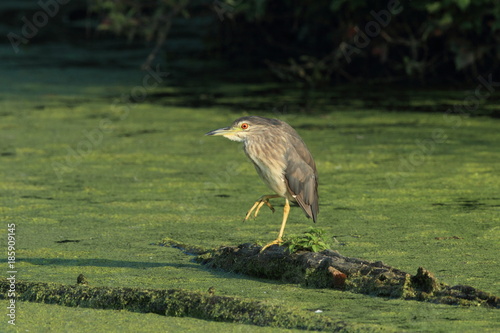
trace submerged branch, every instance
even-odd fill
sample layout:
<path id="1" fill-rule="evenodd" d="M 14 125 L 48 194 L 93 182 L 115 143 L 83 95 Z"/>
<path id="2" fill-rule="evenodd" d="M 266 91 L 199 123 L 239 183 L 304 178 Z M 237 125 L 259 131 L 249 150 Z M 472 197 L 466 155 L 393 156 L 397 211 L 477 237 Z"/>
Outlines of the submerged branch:
<path id="1" fill-rule="evenodd" d="M 217 296 L 211 291 L 205 293 L 180 289 L 151 289 L 108 287 L 93 287 L 81 283 L 76 285 L 66 285 L 51 283 L 42 283 L 17 281 L 15 285 L 16 301 L 27 301 L 41 303 L 55 304 L 72 307 L 84 307 L 98 309 L 126 310 L 130 311 L 180 317 L 185 316 L 202 319 L 226 322 L 240 323 L 293 329 L 326 330 L 334 332 L 345 331 L 348 325 L 343 322 L 295 310 L 286 309 L 278 306 L 268 305 L 262 302 L 242 298 L 223 296 Z M 0 281 L 0 299 L 7 299 L 10 288 L 10 281 Z"/>
<path id="2" fill-rule="evenodd" d="M 283 247 L 274 246 L 261 253 L 261 247 L 250 244 L 244 244 L 237 247 L 222 247 L 214 251 L 198 256 L 198 261 L 211 267 L 258 277 L 279 280 L 316 288 L 333 288 L 376 296 L 398 298 L 409 300 L 426 301 L 435 303 L 470 306 L 470 305 L 500 308 L 500 298 L 479 290 L 470 286 L 461 285 L 450 286 L 440 282 L 428 271 L 420 267 L 415 276 L 379 262 L 371 262 L 355 258 L 346 257 L 335 251 L 327 250 L 318 253 L 314 252 L 290 253 Z"/>

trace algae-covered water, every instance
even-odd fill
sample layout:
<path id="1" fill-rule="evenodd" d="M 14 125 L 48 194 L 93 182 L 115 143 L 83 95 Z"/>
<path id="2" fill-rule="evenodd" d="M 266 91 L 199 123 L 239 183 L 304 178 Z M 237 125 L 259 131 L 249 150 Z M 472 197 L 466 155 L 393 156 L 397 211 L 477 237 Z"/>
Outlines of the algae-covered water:
<path id="1" fill-rule="evenodd" d="M 276 214 L 264 208 L 257 219 L 242 223 L 244 215 L 258 197 L 268 193 L 237 143 L 203 135 L 210 130 L 229 125 L 233 119 L 248 114 L 282 118 L 296 128 L 314 155 L 319 173 L 320 213 L 316 226 L 325 230 L 332 248 L 346 255 L 385 263 L 414 274 L 421 265 L 446 284 L 466 284 L 500 296 L 499 269 L 500 237 L 500 120 L 485 116 L 475 117 L 436 111 L 435 105 L 463 103 L 470 91 L 417 92 L 411 102 L 435 112 L 409 112 L 403 108 L 389 112 L 385 108 L 367 107 L 353 94 L 344 97 L 339 91 L 331 104 L 323 105 L 311 116 L 300 113 L 301 105 L 276 85 L 221 85 L 193 95 L 199 104 L 186 103 L 180 88 L 168 84 L 166 74 L 159 87 L 153 87 L 154 78 L 145 80 L 146 73 L 122 70 L 56 69 L 4 70 L 1 79 L 0 105 L 1 245 L 5 247 L 9 224 L 15 224 L 17 280 L 74 284 L 79 273 L 85 275 L 91 285 L 171 289 L 180 288 L 203 292 L 214 286 L 216 294 L 246 298 L 346 322 L 351 329 L 408 332 L 492 332 L 500 330 L 500 310 L 442 305 L 373 297 L 333 290 L 305 288 L 295 285 L 208 270 L 177 249 L 154 245 L 166 238 L 207 248 L 251 242 L 267 243 L 275 238 L 281 221 L 282 200 L 275 200 Z M 131 332 L 178 331 L 276 332 L 276 328 L 214 322 L 123 311 L 74 308 L 43 304 L 17 302 L 16 326 L 9 325 L 4 314 L 0 330 L 23 332 Z M 285 233 L 300 234 L 312 225 L 299 208 L 293 206 Z M 476 111 L 496 110 L 500 104 L 493 94 L 479 103 Z M 397 92 L 387 91 L 379 99 L 393 99 Z M 6 314 L 7 301 L 3 299 L 0 304 Z M 3 276 L 9 271 L 4 260 Z"/>

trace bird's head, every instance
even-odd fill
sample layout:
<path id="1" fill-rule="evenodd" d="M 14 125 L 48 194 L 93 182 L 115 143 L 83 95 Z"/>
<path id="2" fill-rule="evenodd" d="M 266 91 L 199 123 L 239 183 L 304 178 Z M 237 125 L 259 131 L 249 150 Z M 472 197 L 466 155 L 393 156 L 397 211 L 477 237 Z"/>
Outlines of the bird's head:
<path id="1" fill-rule="evenodd" d="M 244 142 L 250 137 L 257 135 L 264 135 L 273 129 L 273 126 L 278 126 L 282 124 L 279 120 L 255 116 L 247 116 L 235 120 L 230 126 L 214 130 L 207 133 L 204 135 L 223 136 L 233 141 Z"/>

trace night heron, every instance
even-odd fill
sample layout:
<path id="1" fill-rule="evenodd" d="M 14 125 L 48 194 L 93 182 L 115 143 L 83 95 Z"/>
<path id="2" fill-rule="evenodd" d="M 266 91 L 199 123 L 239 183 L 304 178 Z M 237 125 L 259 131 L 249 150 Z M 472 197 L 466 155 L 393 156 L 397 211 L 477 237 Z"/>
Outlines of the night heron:
<path id="1" fill-rule="evenodd" d="M 290 208 L 290 201 L 298 204 L 310 219 L 311 217 L 315 223 L 319 212 L 318 201 L 318 177 L 315 163 L 311 154 L 303 140 L 291 126 L 280 120 L 254 116 L 247 116 L 235 120 L 231 126 L 218 129 L 205 134 L 208 135 L 223 136 L 234 141 L 243 142 L 243 147 L 246 154 L 253 163 L 258 174 L 264 182 L 275 194 L 261 196 L 246 214 L 244 221 L 248 220 L 252 213 L 256 218 L 261 207 L 265 204 L 274 212 L 274 207 L 270 204 L 269 199 L 281 197 L 285 198 L 284 213 L 281 228 L 277 239 L 263 247 L 262 251 L 272 245 L 281 243 Z"/>

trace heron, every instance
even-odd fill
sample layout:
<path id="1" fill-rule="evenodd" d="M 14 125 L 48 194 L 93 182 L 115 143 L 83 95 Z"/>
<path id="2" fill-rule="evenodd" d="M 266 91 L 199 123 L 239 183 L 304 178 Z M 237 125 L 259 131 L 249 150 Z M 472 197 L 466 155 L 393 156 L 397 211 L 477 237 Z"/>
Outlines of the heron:
<path id="1" fill-rule="evenodd" d="M 298 204 L 309 218 L 316 222 L 319 211 L 318 184 L 318 176 L 316 167 L 313 157 L 305 143 L 296 131 L 285 121 L 257 116 L 247 116 L 236 119 L 230 126 L 210 131 L 205 135 L 214 136 L 222 136 L 233 141 L 242 142 L 244 151 L 253 164 L 261 179 L 275 193 L 261 196 L 253 205 L 247 213 L 243 221 L 249 220 L 253 212 L 256 218 L 262 206 L 266 205 L 274 212 L 274 208 L 268 200 L 281 197 L 285 199 L 282 223 L 277 239 L 263 247 L 261 251 L 272 245 L 280 245 L 283 241 L 282 239 L 290 209 L 290 202 Z"/>

